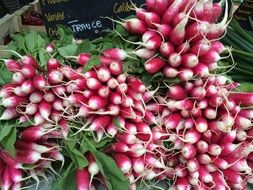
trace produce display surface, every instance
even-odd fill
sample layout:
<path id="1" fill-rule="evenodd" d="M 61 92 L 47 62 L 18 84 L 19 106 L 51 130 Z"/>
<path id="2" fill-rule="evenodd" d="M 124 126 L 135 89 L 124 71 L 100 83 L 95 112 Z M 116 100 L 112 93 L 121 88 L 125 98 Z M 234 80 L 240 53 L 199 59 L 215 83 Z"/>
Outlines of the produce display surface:
<path id="1" fill-rule="evenodd" d="M 64 26 L 58 25 L 59 39 L 52 39 L 42 33 L 31 31 L 11 35 L 12 40 L 6 49 L 2 51 L 0 70 L 0 186 L 2 190 L 41 189 L 40 184 L 46 184 L 51 190 L 92 190 L 97 189 L 120 190 L 166 189 L 175 190 L 245 190 L 253 181 L 252 169 L 253 165 L 253 130 L 252 126 L 253 110 L 253 89 L 251 83 L 251 49 L 253 38 L 252 34 L 244 31 L 234 20 L 230 22 L 227 0 L 215 3 L 211 0 L 146 0 L 146 6 L 141 8 L 135 7 L 136 14 L 125 19 L 117 20 L 108 17 L 114 24 L 114 29 L 103 31 L 103 36 L 94 40 L 77 40 L 70 29 Z M 244 39 L 247 43 L 238 44 L 238 39 Z M 243 81 L 238 76 L 247 74 Z"/>

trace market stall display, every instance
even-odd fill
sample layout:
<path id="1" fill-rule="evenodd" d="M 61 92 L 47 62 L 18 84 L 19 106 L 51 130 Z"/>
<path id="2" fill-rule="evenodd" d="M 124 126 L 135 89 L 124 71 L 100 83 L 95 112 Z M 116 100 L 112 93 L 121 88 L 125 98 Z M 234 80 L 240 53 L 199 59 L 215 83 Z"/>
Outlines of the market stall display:
<path id="1" fill-rule="evenodd" d="M 239 77 L 233 75 L 247 66 L 243 73 L 247 73 L 249 80 L 251 75 L 251 34 L 246 32 L 234 21 L 230 22 L 228 4 L 226 0 L 215 3 L 211 0 L 146 0 L 146 6 L 141 8 L 133 6 L 135 14 L 120 20 L 104 17 L 112 22 L 115 28 L 106 30 L 104 36 L 92 40 L 84 39 L 75 39 L 72 31 L 65 26 L 58 26 L 59 39 L 51 39 L 44 33 L 32 31 L 11 35 L 12 40 L 4 51 L 5 55 L 0 59 L 3 63 L 0 68 L 0 149 L 0 185 L 3 190 L 18 189 L 32 185 L 34 189 L 38 188 L 40 181 L 48 181 L 51 175 L 49 187 L 55 190 L 86 190 L 102 188 L 112 190 L 161 189 L 181 190 L 200 189 L 207 190 L 246 189 L 248 184 L 253 183 L 252 169 L 253 165 L 252 123 L 253 113 L 253 92 L 250 84 L 241 82 Z M 247 65 L 241 61 L 248 59 Z"/>

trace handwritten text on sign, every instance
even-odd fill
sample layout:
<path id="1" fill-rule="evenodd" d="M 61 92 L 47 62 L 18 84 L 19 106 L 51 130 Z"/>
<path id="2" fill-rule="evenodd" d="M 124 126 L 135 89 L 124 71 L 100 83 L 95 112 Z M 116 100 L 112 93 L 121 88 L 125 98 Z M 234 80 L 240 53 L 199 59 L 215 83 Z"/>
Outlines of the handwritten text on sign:
<path id="1" fill-rule="evenodd" d="M 134 6 L 139 6 L 145 3 L 145 0 L 132 0 L 133 4 L 128 0 L 65 0 L 40 0 L 42 10 L 48 35 L 53 36 L 57 36 L 56 27 L 57 24 L 62 24 L 67 26 L 71 28 L 77 38 L 87 38 L 92 39 L 100 36 L 100 32 L 105 29 L 112 28 L 112 23 L 109 19 L 101 18 L 107 16 L 112 17 L 116 19 L 120 18 L 124 18 L 135 13 L 133 10 Z"/>

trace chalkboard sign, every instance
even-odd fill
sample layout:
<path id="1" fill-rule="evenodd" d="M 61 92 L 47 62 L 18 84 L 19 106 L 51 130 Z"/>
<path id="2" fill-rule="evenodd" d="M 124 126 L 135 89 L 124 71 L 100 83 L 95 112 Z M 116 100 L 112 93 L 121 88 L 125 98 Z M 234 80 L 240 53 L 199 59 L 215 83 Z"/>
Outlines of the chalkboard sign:
<path id="1" fill-rule="evenodd" d="M 240 5 L 234 14 L 233 17 L 244 29 L 248 30 L 252 30 L 252 28 L 250 24 L 250 18 L 253 19 L 253 0 L 244 0 Z"/>
<path id="2" fill-rule="evenodd" d="M 40 0 L 41 7 L 44 18 L 44 22 L 49 36 L 57 36 L 56 25 L 61 24 L 68 26 L 75 33 L 75 37 L 81 39 L 93 39 L 101 35 L 101 31 L 112 27 L 112 23 L 109 19 L 101 18 L 107 16 L 112 17 L 117 19 L 120 18 L 125 18 L 130 15 L 134 14 L 133 7 L 134 7 L 132 3 L 139 7 L 145 3 L 145 0 L 88 0 Z"/>

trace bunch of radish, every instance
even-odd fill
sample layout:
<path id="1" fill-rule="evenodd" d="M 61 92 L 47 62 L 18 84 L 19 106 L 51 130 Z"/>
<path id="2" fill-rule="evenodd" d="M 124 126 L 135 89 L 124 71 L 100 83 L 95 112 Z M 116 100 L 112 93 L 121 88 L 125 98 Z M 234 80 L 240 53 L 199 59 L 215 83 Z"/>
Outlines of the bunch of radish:
<path id="1" fill-rule="evenodd" d="M 40 176 L 45 177 L 45 172 L 51 172 L 56 174 L 52 166 L 53 162 L 60 161 L 64 165 L 65 160 L 59 145 L 62 141 L 77 137 L 82 138 L 87 134 L 98 144 L 105 139 L 110 139 L 111 144 L 104 145 L 101 150 L 112 157 L 119 168 L 130 181 L 130 190 L 137 190 L 137 181 L 145 182 L 149 180 L 152 187 L 154 183 L 164 180 L 169 180 L 172 185 L 170 189 L 184 190 L 197 189 L 246 189 L 247 182 L 253 183 L 252 169 L 253 165 L 253 130 L 252 125 L 253 113 L 252 109 L 253 101 L 253 94 L 235 91 L 239 84 L 235 83 L 224 75 L 215 74 L 219 67 L 217 62 L 223 58 L 219 55 L 227 49 L 218 41 L 225 31 L 228 19 L 228 6 L 225 0 L 225 10 L 223 18 L 217 23 L 218 18 L 222 15 L 222 2 L 214 3 L 210 0 L 146 0 L 146 8 L 135 8 L 136 17 L 118 23 L 124 26 L 129 33 L 139 36 L 139 41 L 132 42 L 124 39 L 124 43 L 136 44 L 139 48 L 126 50 L 114 47 L 103 50 L 98 57 L 100 63 L 84 72 L 94 57 L 91 53 L 83 52 L 76 56 L 70 56 L 64 57 L 78 62 L 72 66 L 53 58 L 56 47 L 50 44 L 45 48 L 51 57 L 47 62 L 46 68 L 41 68 L 35 58 L 29 55 L 22 56 L 12 51 L 19 59 L 4 59 L 7 69 L 13 73 L 12 83 L 4 85 L 0 91 L 0 105 L 5 108 L 0 120 L 18 120 L 20 124 L 26 122 L 30 122 L 31 126 L 18 130 L 18 137 L 15 144 L 17 155 L 11 156 L 5 151 L 0 148 L 0 184 L 2 189 L 20 189 L 25 179 L 32 178 L 38 182 Z M 89 166 L 76 169 L 76 182 L 78 190 L 96 189 L 95 183 L 97 179 L 106 186 L 105 178 L 101 175 L 100 166 L 90 152 L 85 152 L 83 156 L 89 161 Z M 140 62 L 144 62 L 143 66 L 149 74 L 163 73 L 165 79 L 158 89 L 151 90 L 137 76 L 131 75 L 124 68 L 124 63 L 137 56 Z M 177 78 L 179 82 L 171 83 L 167 78 L 173 79 Z M 33 165 L 28 169 L 26 165 Z"/>
<path id="2" fill-rule="evenodd" d="M 17 151 L 14 156 L 9 155 L 6 151 L 0 150 L 0 177 L 1 175 L 0 182 L 1 182 L 0 186 L 2 190 L 8 190 L 10 189 L 15 190 L 19 190 L 24 185 L 25 181 L 29 179 L 29 180 L 33 179 L 39 186 L 40 178 L 41 177 L 48 181 L 47 176 L 46 178 L 46 173 L 50 173 L 56 175 L 57 173 L 52 166 L 52 162 L 57 161 L 62 161 L 64 165 L 64 158 L 60 151 L 59 145 L 54 143 L 45 141 L 46 142 L 32 142 L 20 140 L 15 141 L 15 147 Z M 29 167 L 29 165 L 33 165 L 33 167 Z"/>
<path id="3" fill-rule="evenodd" d="M 228 19 L 228 11 L 227 0 L 226 4 L 224 17 L 220 23 L 215 23 L 222 14 L 222 1 L 218 3 L 214 3 L 210 0 L 185 0 L 187 1 L 177 0 L 173 1 L 167 0 L 146 0 L 146 9 L 135 7 L 136 17 L 123 22 L 115 21 L 125 27 L 129 33 L 139 35 L 140 37 L 140 41 L 134 42 L 126 42 L 139 45 L 140 48 L 134 51 L 135 54 L 145 60 L 145 68 L 148 73 L 154 74 L 160 71 L 167 77 L 170 78 L 178 77 L 185 82 L 195 76 L 206 77 L 211 72 L 218 68 L 217 62 L 221 59 L 220 54 L 226 49 L 219 41 L 219 40 L 226 28 Z"/>

